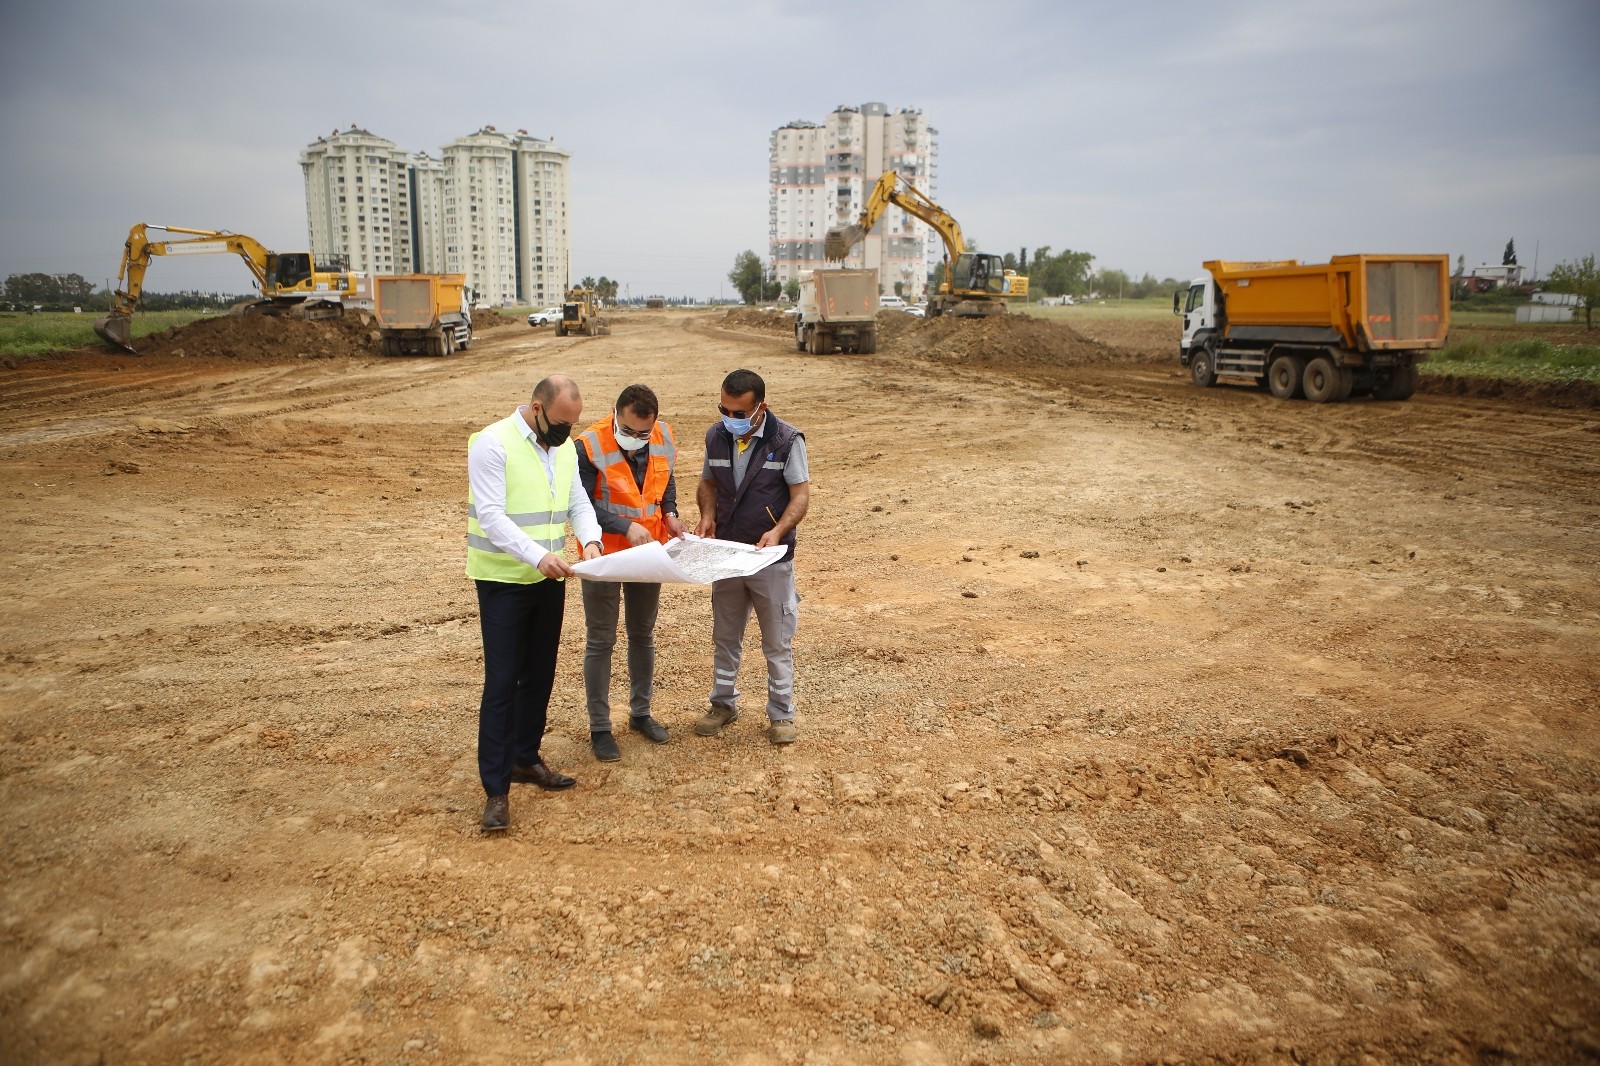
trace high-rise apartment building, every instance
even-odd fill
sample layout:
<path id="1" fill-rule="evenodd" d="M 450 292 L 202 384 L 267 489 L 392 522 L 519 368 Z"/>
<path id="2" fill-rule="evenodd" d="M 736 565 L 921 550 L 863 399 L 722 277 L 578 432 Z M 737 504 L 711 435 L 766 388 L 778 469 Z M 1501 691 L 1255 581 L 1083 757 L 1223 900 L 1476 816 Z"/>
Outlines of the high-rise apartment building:
<path id="1" fill-rule="evenodd" d="M 392 143 L 355 127 L 318 140 L 301 152 L 312 254 L 347 254 L 352 269 L 381 273 L 461 272 L 479 300 L 494 304 L 543 304 L 559 301 L 568 282 L 568 152 L 519 129 L 513 136 L 487 126 L 447 144 L 438 160 L 424 153 L 407 154 Z"/>
<path id="2" fill-rule="evenodd" d="M 878 179 L 887 169 L 896 171 L 932 199 L 937 179 L 937 134 L 919 110 L 903 108 L 893 113 L 882 103 L 867 103 L 858 107 L 840 106 L 821 124 L 797 120 L 775 130 L 770 136 L 769 257 L 780 283 L 825 265 L 823 238 L 828 229 L 856 221 Z M 943 255 L 942 241 L 927 225 L 892 206 L 842 265 L 878 269 L 881 291 L 917 302 L 924 297 L 930 277 Z"/>
<path id="3" fill-rule="evenodd" d="M 396 273 L 412 269 L 410 188 L 407 155 L 391 141 L 354 127 L 318 140 L 301 152 L 300 161 L 304 174 L 311 248 L 314 256 L 346 255 L 351 269 L 375 273 Z"/>

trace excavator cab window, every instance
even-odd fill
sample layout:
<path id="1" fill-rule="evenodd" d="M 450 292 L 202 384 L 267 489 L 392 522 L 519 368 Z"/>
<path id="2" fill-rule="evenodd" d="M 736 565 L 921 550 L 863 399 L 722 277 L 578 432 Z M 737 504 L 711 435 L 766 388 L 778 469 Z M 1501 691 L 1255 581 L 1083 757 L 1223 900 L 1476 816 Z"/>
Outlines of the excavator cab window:
<path id="1" fill-rule="evenodd" d="M 312 276 L 312 261 L 310 253 L 284 253 L 268 257 L 268 280 L 278 289 L 291 289 L 302 284 Z"/>

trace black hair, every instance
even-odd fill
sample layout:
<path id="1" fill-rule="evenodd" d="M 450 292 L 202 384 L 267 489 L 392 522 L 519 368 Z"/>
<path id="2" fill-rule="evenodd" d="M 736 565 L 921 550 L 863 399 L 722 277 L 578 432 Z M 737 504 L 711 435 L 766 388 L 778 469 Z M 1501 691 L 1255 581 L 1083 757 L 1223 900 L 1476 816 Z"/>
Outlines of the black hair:
<path id="1" fill-rule="evenodd" d="M 759 404 L 765 400 L 765 385 L 763 379 L 756 372 L 746 369 L 738 369 L 727 375 L 722 383 L 721 390 L 731 396 L 738 396 L 748 393 L 753 393 L 755 402 Z"/>
<path id="2" fill-rule="evenodd" d="M 640 417 L 656 418 L 659 413 L 659 404 L 657 396 L 649 387 L 642 384 L 629 384 L 618 397 L 614 408 L 619 411 L 630 410 Z"/>

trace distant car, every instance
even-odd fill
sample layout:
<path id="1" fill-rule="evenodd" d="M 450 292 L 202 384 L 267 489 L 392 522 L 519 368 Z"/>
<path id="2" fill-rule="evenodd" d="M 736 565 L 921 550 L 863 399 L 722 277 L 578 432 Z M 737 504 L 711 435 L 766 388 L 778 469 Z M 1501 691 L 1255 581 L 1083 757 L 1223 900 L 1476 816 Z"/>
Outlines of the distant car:
<path id="1" fill-rule="evenodd" d="M 898 296 L 880 296 L 880 309 L 906 310 L 908 306 L 905 300 Z"/>
<path id="2" fill-rule="evenodd" d="M 921 306 L 912 305 L 905 308 L 906 313 L 916 317 L 925 317 L 925 309 Z"/>
<path id="3" fill-rule="evenodd" d="M 530 327 L 535 327 L 553 324 L 561 319 L 561 308 L 548 308 L 533 312 L 528 315 L 528 323 Z"/>

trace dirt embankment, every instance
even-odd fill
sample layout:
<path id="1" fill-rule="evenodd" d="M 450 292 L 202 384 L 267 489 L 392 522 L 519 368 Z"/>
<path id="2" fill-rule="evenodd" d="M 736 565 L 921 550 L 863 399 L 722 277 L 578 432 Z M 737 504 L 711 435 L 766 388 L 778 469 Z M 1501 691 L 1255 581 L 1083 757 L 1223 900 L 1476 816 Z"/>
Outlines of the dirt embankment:
<path id="1" fill-rule="evenodd" d="M 893 311 L 879 314 L 880 345 L 882 350 L 943 362 L 984 364 L 998 368 L 1057 367 L 1157 362 L 1159 355 L 1109 345 L 1087 338 L 1066 324 L 1013 314 L 998 315 L 985 318 L 942 317 L 927 319 Z"/>
<path id="2" fill-rule="evenodd" d="M 724 328 L 740 332 L 749 332 L 772 335 L 785 335 L 792 336 L 794 332 L 794 318 L 781 312 L 770 312 L 744 308 L 737 308 L 726 312 L 720 325 Z"/>

